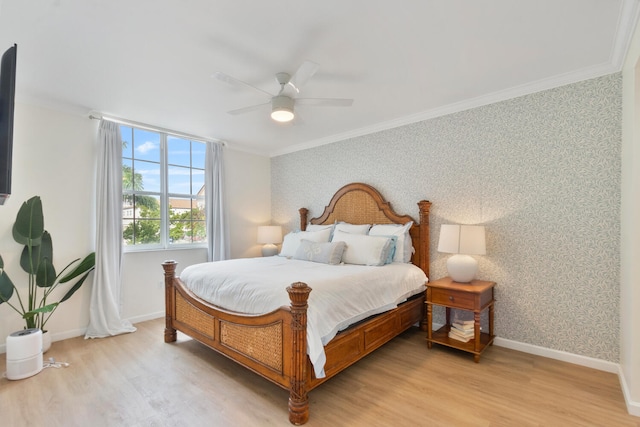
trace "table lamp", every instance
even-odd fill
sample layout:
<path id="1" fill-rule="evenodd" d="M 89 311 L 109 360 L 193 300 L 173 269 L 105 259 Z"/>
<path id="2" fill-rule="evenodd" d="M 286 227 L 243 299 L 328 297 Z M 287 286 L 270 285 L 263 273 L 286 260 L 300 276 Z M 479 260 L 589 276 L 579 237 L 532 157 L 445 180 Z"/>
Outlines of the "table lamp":
<path id="1" fill-rule="evenodd" d="M 447 269 L 450 276 L 455 282 L 467 283 L 473 280 L 478 269 L 478 261 L 469 255 L 483 255 L 486 253 L 485 238 L 485 227 L 476 225 L 441 225 L 438 249 L 439 252 L 456 254 L 447 259 Z"/>
<path id="2" fill-rule="evenodd" d="M 282 242 L 282 230 L 281 226 L 258 226 L 258 235 L 257 239 L 258 243 L 263 243 L 264 245 L 262 248 L 262 256 L 272 256 L 278 254 L 278 249 L 276 245 L 277 244 Z"/>

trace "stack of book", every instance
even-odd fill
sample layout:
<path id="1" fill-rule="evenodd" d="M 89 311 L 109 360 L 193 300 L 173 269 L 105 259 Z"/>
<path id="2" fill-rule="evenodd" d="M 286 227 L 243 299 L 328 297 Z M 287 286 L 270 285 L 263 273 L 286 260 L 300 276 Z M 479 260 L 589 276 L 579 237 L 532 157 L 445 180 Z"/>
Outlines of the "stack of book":
<path id="1" fill-rule="evenodd" d="M 474 338 L 474 320 L 455 320 L 452 324 L 448 335 L 449 338 L 464 342 L 467 342 Z"/>

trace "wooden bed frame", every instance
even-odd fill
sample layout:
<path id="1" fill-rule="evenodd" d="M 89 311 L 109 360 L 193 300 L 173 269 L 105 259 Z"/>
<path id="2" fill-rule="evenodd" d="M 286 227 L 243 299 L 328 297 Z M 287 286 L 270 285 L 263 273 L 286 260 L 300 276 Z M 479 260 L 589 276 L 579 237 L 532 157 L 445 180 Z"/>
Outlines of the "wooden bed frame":
<path id="1" fill-rule="evenodd" d="M 204 301 L 189 291 L 175 275 L 176 261 L 167 261 L 162 264 L 165 272 L 166 326 L 164 333 L 165 342 L 175 342 L 179 331 L 217 351 L 289 391 L 289 421 L 297 425 L 303 424 L 309 419 L 309 403 L 307 393 L 418 322 L 422 329 L 426 331 L 425 300 L 424 293 L 414 297 L 394 309 L 364 320 L 337 334 L 325 347 L 325 378 L 316 378 L 306 352 L 307 301 L 312 288 L 301 282 L 293 283 L 287 288 L 291 304 L 265 315 L 247 315 L 228 311 Z M 307 221 L 308 209 L 300 209 L 300 229 L 305 230 L 307 224 L 330 224 L 341 221 L 357 224 L 402 224 L 415 221 L 410 231 L 415 251 L 411 261 L 429 275 L 429 211 L 431 202 L 419 201 L 419 224 L 409 215 L 398 215 L 372 186 L 354 182 L 343 187 L 335 194 L 321 216 Z"/>

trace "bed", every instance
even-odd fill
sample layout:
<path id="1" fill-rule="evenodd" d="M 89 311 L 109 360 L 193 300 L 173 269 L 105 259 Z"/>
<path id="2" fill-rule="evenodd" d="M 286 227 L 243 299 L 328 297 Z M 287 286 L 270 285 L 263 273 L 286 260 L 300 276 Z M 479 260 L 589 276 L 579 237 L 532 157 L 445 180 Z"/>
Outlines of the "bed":
<path id="1" fill-rule="evenodd" d="M 426 330 L 425 302 L 424 292 L 414 295 L 394 308 L 362 320 L 337 333 L 324 347 L 324 377 L 317 376 L 307 353 L 308 300 L 312 289 L 304 281 L 293 282 L 286 288 L 289 303 L 266 314 L 247 314 L 223 309 L 199 297 L 175 275 L 177 265 L 173 260 L 162 263 L 165 275 L 166 325 L 164 333 L 165 342 L 175 342 L 179 331 L 215 350 L 281 387 L 289 391 L 289 422 L 297 425 L 304 424 L 309 418 L 308 392 L 343 370 L 415 324 Z M 419 222 L 409 215 L 398 215 L 376 189 L 364 183 L 353 183 L 344 186 L 336 192 L 320 216 L 309 219 L 309 212 L 305 207 L 299 210 L 301 231 L 307 230 L 307 224 L 320 225 L 344 222 L 355 224 L 413 224 L 409 230 L 414 251 L 410 261 L 429 276 L 429 212 L 431 203 L 425 200 L 418 202 Z"/>

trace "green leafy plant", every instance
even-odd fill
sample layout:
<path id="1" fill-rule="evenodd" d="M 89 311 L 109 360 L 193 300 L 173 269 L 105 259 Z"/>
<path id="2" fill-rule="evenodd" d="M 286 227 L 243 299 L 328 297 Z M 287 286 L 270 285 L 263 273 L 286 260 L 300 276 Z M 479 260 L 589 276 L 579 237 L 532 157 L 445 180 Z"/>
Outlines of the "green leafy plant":
<path id="1" fill-rule="evenodd" d="M 44 228 L 44 219 L 41 199 L 37 195 L 23 203 L 17 215 L 12 231 L 13 237 L 16 242 L 24 246 L 20 259 L 20 265 L 28 276 L 28 294 L 24 299 L 5 271 L 4 261 L 0 255 L 0 304 L 6 303 L 26 320 L 26 328 L 38 328 L 45 331 L 45 324 L 60 304 L 68 299 L 82 286 L 89 274 L 95 267 L 95 252 L 91 253 L 81 260 L 79 258 L 69 263 L 60 273 L 56 273 L 53 263 L 53 251 L 51 235 Z M 48 303 L 49 295 L 62 284 L 73 284 L 59 302 Z M 10 300 L 15 293 L 18 301 L 11 304 Z"/>

